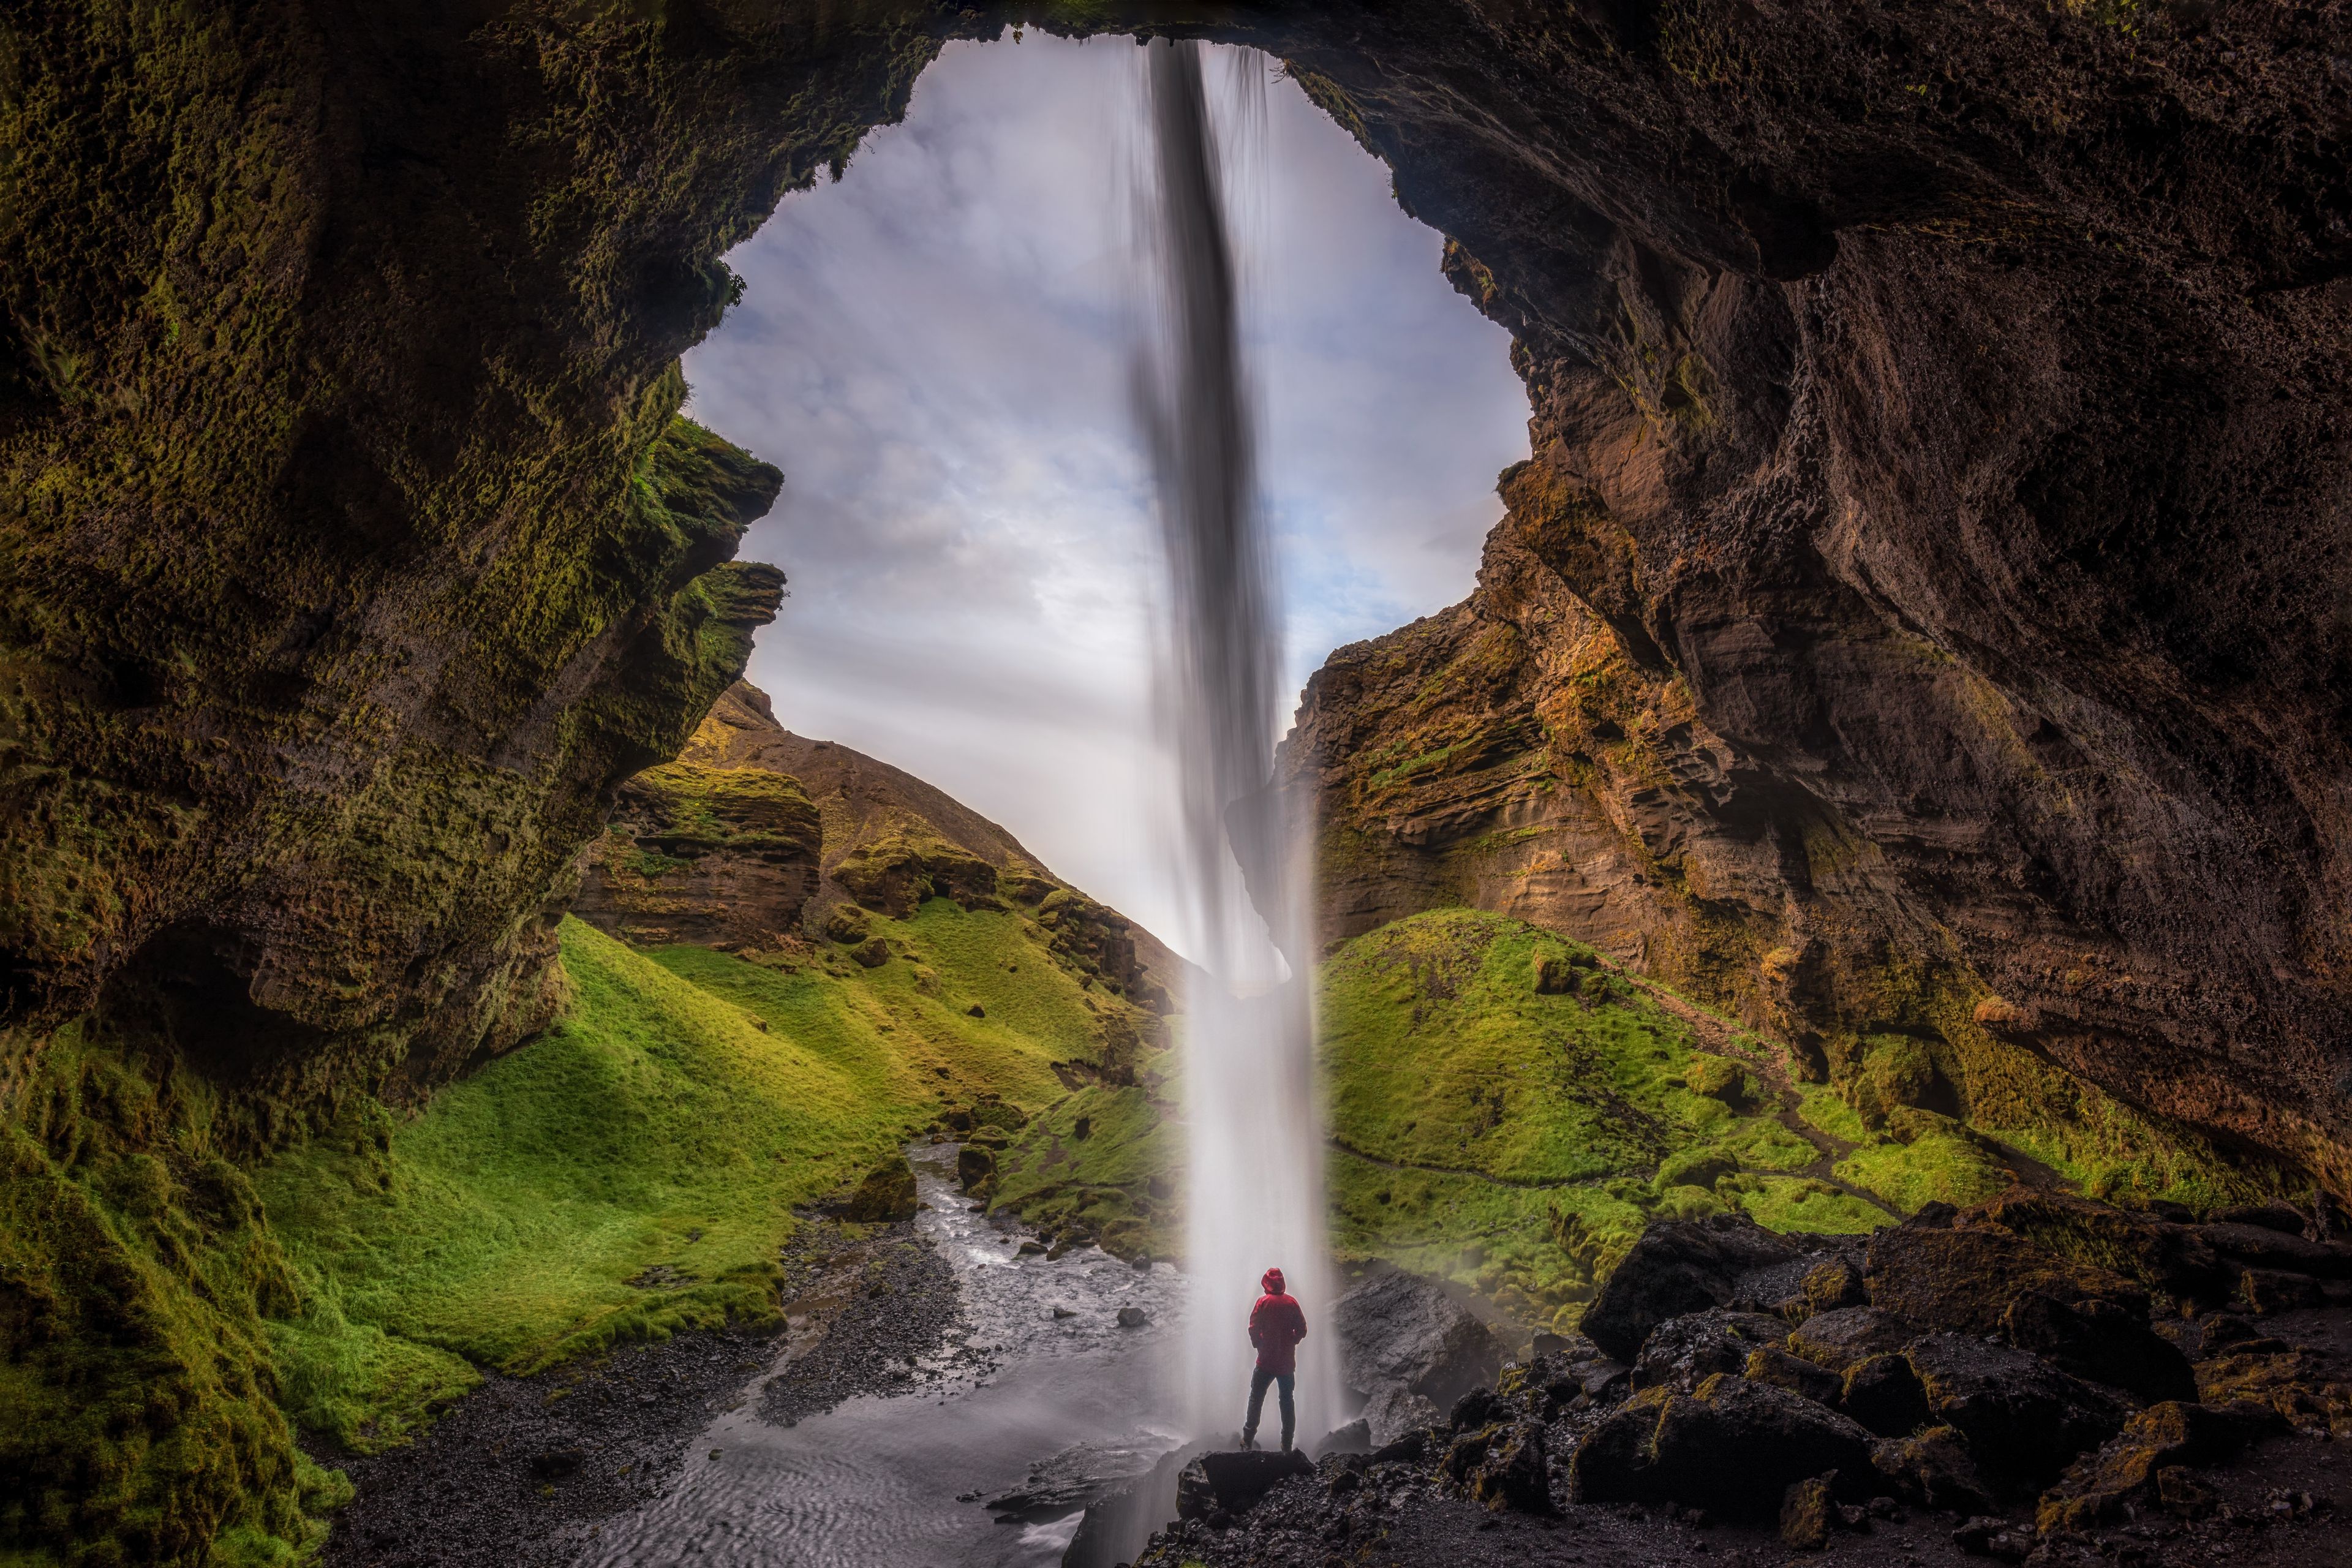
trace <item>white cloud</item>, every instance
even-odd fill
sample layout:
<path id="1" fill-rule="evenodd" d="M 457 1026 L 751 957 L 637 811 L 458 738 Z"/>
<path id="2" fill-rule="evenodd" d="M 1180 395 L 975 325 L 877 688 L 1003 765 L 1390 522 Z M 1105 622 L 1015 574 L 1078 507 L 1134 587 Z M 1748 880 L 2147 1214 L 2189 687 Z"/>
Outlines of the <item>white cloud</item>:
<path id="1" fill-rule="evenodd" d="M 875 132 L 842 182 L 788 197 L 772 221 L 730 258 L 749 287 L 719 331 L 687 359 L 694 416 L 787 471 L 782 499 L 745 543 L 745 556 L 779 562 L 793 581 L 782 617 L 761 636 L 751 671 L 791 729 L 839 741 L 908 769 L 1003 824 L 1061 874 L 1178 941 L 1181 904 L 1169 874 L 1150 672 L 1156 545 L 1144 464 L 1127 414 L 1135 47 L 1116 39 L 1083 45 L 1031 35 L 1024 43 L 953 44 L 919 82 L 906 122 Z M 1289 594 L 1293 675 L 1301 682 L 1332 647 L 1382 632 L 1467 594 L 1484 532 L 1498 514 L 1494 473 L 1526 454 L 1524 396 L 1507 364 L 1507 341 L 1437 274 L 1440 239 L 1394 207 L 1387 173 L 1285 80 L 1268 82 L 1263 139 L 1239 195 L 1264 431 L 1263 479 Z"/>

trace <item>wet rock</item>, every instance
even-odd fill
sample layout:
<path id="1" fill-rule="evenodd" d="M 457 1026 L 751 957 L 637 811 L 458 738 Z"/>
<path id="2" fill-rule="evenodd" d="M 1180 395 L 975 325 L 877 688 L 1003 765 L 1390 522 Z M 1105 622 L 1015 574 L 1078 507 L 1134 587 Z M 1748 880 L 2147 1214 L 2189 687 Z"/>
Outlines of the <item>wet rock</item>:
<path id="1" fill-rule="evenodd" d="M 1368 1421 L 1360 1417 L 1332 1430 L 1312 1447 L 1318 1459 L 1333 1456 L 1369 1455 L 1374 1447 Z"/>
<path id="2" fill-rule="evenodd" d="M 1863 1359 L 1847 1368 L 1836 1401 L 1844 1413 L 1869 1430 L 1883 1436 L 1899 1438 L 1930 1423 L 1934 1415 L 1924 1386 L 1906 1356 L 1897 1353 L 1885 1353 Z"/>
<path id="3" fill-rule="evenodd" d="M 2285 1430 L 2285 1421 L 2269 1406 L 2250 1402 L 2209 1405 L 2170 1400 L 2133 1415 L 2117 1436 L 2074 1466 L 2039 1501 L 2036 1522 L 2042 1531 L 2079 1531 L 2120 1515 L 2134 1502 L 2157 1500 L 2159 1472 L 2175 1466 L 2207 1467 L 2226 1463 L 2266 1435 Z"/>
<path id="4" fill-rule="evenodd" d="M 1895 1227 L 1875 1233 L 1869 1243 L 1866 1277 L 1873 1306 L 1924 1329 L 1981 1336 L 2000 1331 L 2003 1314 L 2016 1297 L 2033 1290 L 2064 1302 L 2104 1300 L 2147 1319 L 2147 1289 L 2113 1272 L 2073 1262 L 2004 1230 L 1963 1226 L 1943 1231 Z"/>
<path id="5" fill-rule="evenodd" d="M 1851 1364 L 1873 1355 L 1901 1351 L 1919 1331 L 1891 1314 L 1870 1307 L 1841 1309 L 1815 1315 L 1789 1333 L 1787 1343 L 1790 1352 L 1841 1375 Z"/>
<path id="6" fill-rule="evenodd" d="M 1401 1387 L 1388 1387 L 1371 1395 L 1363 1415 L 1373 1445 L 1384 1447 L 1441 1422 L 1441 1413 L 1433 1402 L 1423 1396 Z"/>
<path id="7" fill-rule="evenodd" d="M 2325 1279 L 2352 1278 L 2352 1245 L 2337 1242 L 2318 1242 L 2264 1226 L 2243 1224 L 2213 1224 L 2196 1227 L 2196 1234 L 2229 1263 L 2243 1267 L 2290 1272 Z"/>
<path id="8" fill-rule="evenodd" d="M 1445 1475 L 1491 1510 L 1507 1510 L 1541 1515 L 1552 1513 L 1545 1427 L 1539 1423 L 1524 1421 L 1493 1424 L 1454 1437 L 1441 1466 Z"/>
<path id="9" fill-rule="evenodd" d="M 2117 1396 L 2013 1347 L 1939 1332 L 1916 1341 L 1904 1352 L 1922 1385 L 1934 1419 L 1958 1429 L 1967 1437 L 1971 1454 L 2000 1481 L 2024 1488 L 2040 1487 L 2057 1476 L 2074 1456 L 2112 1437 L 2122 1428 L 2128 1409 Z"/>
<path id="10" fill-rule="evenodd" d="M 1275 1485 L 1293 1476 L 1312 1476 L 1315 1468 L 1303 1454 L 1294 1450 L 1250 1450 L 1206 1453 L 1194 1459 L 1180 1473 L 1177 1489 L 1178 1518 L 1184 1520 L 1207 1520 L 1219 1513 L 1239 1516 L 1256 1504 Z"/>
<path id="11" fill-rule="evenodd" d="M 1983 1220 L 2005 1227 L 2029 1242 L 2069 1261 L 2110 1271 L 2186 1300 L 2218 1300 L 2226 1295 L 2232 1280 L 2219 1254 L 2193 1229 L 2153 1213 L 2126 1210 L 2063 1194 L 2019 1188 L 2000 1195 L 1975 1211 Z"/>
<path id="12" fill-rule="evenodd" d="M 2302 1348 L 2258 1349 L 2250 1344 L 2194 1364 L 2201 1400 L 2211 1405 L 2248 1399 L 2270 1407 L 2298 1429 L 2328 1433 L 2336 1438 L 2352 1438 L 2352 1369 L 2337 1359 Z"/>
<path id="13" fill-rule="evenodd" d="M 1392 1440 L 1375 1448 L 1370 1457 L 1373 1464 L 1418 1464 L 1426 1458 L 1430 1447 L 1429 1436 L 1430 1428 L 1426 1425 L 1411 1427 Z"/>
<path id="14" fill-rule="evenodd" d="M 1433 1281 L 1399 1270 L 1373 1277 L 1348 1291 L 1333 1306 L 1333 1324 L 1348 1386 L 1374 1399 L 1391 1389 L 1422 1397 L 1434 1408 L 1447 1406 L 1471 1388 L 1494 1380 L 1504 1360 L 1504 1347 L 1488 1328 Z"/>
<path id="15" fill-rule="evenodd" d="M 1821 1404 L 1837 1404 L 1843 1388 L 1840 1378 L 1826 1369 L 1779 1348 L 1766 1347 L 1750 1352 L 1741 1372 L 1751 1382 L 1771 1384 Z"/>
<path id="16" fill-rule="evenodd" d="M 1952 1531 L 1953 1544 L 1970 1555 L 1990 1556 L 2004 1562 L 2021 1562 L 2035 1545 L 2031 1532 L 1998 1516 L 1986 1515 L 1969 1519 Z"/>
<path id="17" fill-rule="evenodd" d="M 1793 1482 L 1784 1492 L 1779 1521 L 1780 1540 L 1784 1545 L 1798 1551 L 1821 1551 L 1827 1545 L 1831 1529 L 1838 1515 L 1831 1487 L 1836 1479 L 1834 1472 Z"/>
<path id="18" fill-rule="evenodd" d="M 1123 1328 L 1139 1328 L 1147 1326 L 1150 1321 L 1149 1314 L 1142 1308 L 1130 1305 L 1119 1307 L 1116 1315 L 1118 1325 Z"/>
<path id="19" fill-rule="evenodd" d="M 1990 1488 L 1980 1478 L 1963 1435 L 1949 1426 L 1936 1426 L 1874 1445 L 1873 1466 L 1881 1481 L 1907 1501 L 1937 1511 L 1974 1514 L 1988 1512 L 1997 1505 Z"/>
<path id="20" fill-rule="evenodd" d="M 1791 1264 L 1801 1255 L 1796 1246 L 1739 1216 L 1717 1216 L 1706 1222 L 1663 1222 L 1651 1225 L 1606 1281 L 1581 1321 L 1580 1331 L 1613 1358 L 1632 1363 L 1654 1328 L 1671 1319 L 1733 1304 L 1745 1277 L 1771 1266 Z"/>
<path id="21" fill-rule="evenodd" d="M 1758 1313 L 1715 1310 L 1673 1318 L 1656 1327 L 1643 1343 L 1633 1368 L 1632 1382 L 1635 1389 L 1666 1385 L 1687 1393 L 1718 1372 L 1741 1374 L 1753 1350 L 1779 1345 L 1788 1337 L 1788 1325 L 1781 1320 Z"/>
<path id="22" fill-rule="evenodd" d="M 2127 1310 L 2099 1300 L 2070 1304 L 2032 1290 L 2013 1300 L 2002 1318 L 2002 1333 L 2011 1345 L 2041 1356 L 2078 1377 L 2124 1390 L 2147 1402 L 2196 1398 L 2196 1380 L 2186 1355 Z"/>
<path id="23" fill-rule="evenodd" d="M 1840 1256 L 1816 1265 L 1804 1275 L 1801 1289 L 1809 1316 L 1829 1311 L 1866 1306 L 1868 1295 L 1863 1269 L 1851 1258 Z"/>
<path id="24" fill-rule="evenodd" d="M 858 1223 L 899 1223 L 914 1218 L 918 1201 L 916 1177 L 911 1166 L 904 1157 L 893 1157 L 869 1173 L 840 1208 L 841 1218 Z"/>
<path id="25" fill-rule="evenodd" d="M 1789 1485 L 1834 1470 L 1857 1495 L 1866 1491 L 1871 1470 L 1872 1436 L 1848 1417 L 1784 1390 L 1719 1373 L 1688 1395 L 1662 1386 L 1644 1390 L 1591 1430 L 1579 1447 L 1570 1470 L 1572 1494 L 1580 1502 L 1626 1501 L 1697 1506 L 1726 1516 L 1761 1521 L 1775 1519 Z"/>
<path id="26" fill-rule="evenodd" d="M 2246 1268 L 2239 1272 L 2233 1296 L 2235 1303 L 2262 1315 L 2321 1307 L 2326 1299 L 2320 1281 L 2309 1275 L 2272 1268 Z"/>
<path id="27" fill-rule="evenodd" d="M 968 1143 L 959 1150 L 957 1160 L 957 1174 L 963 1190 L 970 1191 L 996 1174 L 997 1163 L 994 1151 Z"/>

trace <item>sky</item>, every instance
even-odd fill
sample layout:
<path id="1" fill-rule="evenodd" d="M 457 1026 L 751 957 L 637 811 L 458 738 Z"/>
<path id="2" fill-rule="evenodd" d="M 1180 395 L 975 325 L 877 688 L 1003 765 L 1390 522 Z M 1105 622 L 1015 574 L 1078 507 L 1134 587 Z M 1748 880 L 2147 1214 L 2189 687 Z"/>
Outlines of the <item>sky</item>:
<path id="1" fill-rule="evenodd" d="M 1063 41 L 1034 35 L 950 46 L 918 82 L 905 122 L 874 131 L 840 181 L 787 196 L 772 221 L 728 258 L 747 287 L 717 331 L 686 357 L 691 416 L 785 470 L 782 496 L 740 553 L 782 565 L 792 584 L 778 621 L 760 633 L 749 672 L 790 730 L 848 744 L 926 779 L 1010 830 L 1058 875 L 1187 948 L 1154 684 L 1160 564 L 1146 464 L 1126 392 L 1146 310 L 1138 216 L 1139 51 L 1128 40 Z M 1208 65 L 1221 93 L 1261 437 L 1261 489 L 1285 583 L 1289 678 L 1299 688 L 1334 647 L 1376 636 L 1467 596 L 1484 536 L 1498 515 L 1497 470 L 1527 456 L 1526 396 L 1508 363 L 1508 341 L 1439 275 L 1440 237 L 1396 207 L 1386 171 L 1260 57 L 1221 48 Z M 1234 72 L 1265 74 L 1262 121 L 1235 110 Z"/>

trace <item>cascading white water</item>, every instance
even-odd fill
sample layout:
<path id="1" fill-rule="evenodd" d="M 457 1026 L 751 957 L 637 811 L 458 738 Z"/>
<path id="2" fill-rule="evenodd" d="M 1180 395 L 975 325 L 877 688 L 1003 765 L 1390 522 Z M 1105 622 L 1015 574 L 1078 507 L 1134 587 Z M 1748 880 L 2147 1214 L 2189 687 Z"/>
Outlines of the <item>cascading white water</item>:
<path id="1" fill-rule="evenodd" d="M 1154 229 L 1161 293 L 1155 341 L 1139 363 L 1137 412 L 1150 439 L 1167 558 L 1171 612 L 1163 684 L 1176 762 L 1182 853 L 1203 973 L 1184 1005 L 1184 1101 L 1189 1146 L 1187 1384 L 1192 1427 L 1201 1436 L 1229 1436 L 1241 1424 L 1253 1356 L 1244 1328 L 1262 1270 L 1279 1266 L 1307 1312 L 1310 1336 L 1298 1353 L 1298 1441 L 1309 1444 L 1331 1427 L 1341 1405 L 1329 1321 L 1330 1274 L 1325 1229 L 1321 1119 L 1312 1064 L 1311 932 L 1308 929 L 1309 835 L 1269 786 L 1281 704 L 1282 616 L 1275 565 L 1257 501 L 1253 407 L 1242 346 L 1237 278 L 1217 131 L 1203 88 L 1199 46 L 1161 40 L 1146 50 Z M 1263 61 L 1246 57 L 1242 121 L 1262 101 Z M 1263 1441 L 1281 1425 L 1269 1393 Z"/>

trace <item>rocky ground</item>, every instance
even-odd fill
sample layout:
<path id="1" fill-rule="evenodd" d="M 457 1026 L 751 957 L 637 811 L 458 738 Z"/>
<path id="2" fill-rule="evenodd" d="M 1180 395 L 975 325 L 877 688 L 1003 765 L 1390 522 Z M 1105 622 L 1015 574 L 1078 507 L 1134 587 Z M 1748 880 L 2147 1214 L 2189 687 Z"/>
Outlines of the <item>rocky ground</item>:
<path id="1" fill-rule="evenodd" d="M 2255 1210 L 2201 1225 L 2022 1190 L 1963 1213 L 1940 1206 L 1871 1238 L 1778 1237 L 1732 1218 L 1653 1226 L 1594 1303 L 1584 1336 L 1548 1337 L 1429 1424 L 1405 1426 L 1370 1454 L 1206 1456 L 1179 1481 L 1180 1521 L 1153 1538 L 1136 1568 L 1257 1564 L 1780 1563 L 1808 1553 L 1905 1567 L 1983 1559 L 2080 1568 L 2100 1562 L 2143 1568 L 2245 1563 L 2310 1568 L 2352 1561 L 2352 1247 L 2328 1237 L 2330 1215 Z M 1374 1399 L 1373 1415 L 1411 1408 L 1484 1354 L 1475 1335 L 1391 1279 L 1353 1314 L 1403 1331 L 1426 1365 L 1381 1367 L 1419 1391 Z"/>
<path id="2" fill-rule="evenodd" d="M 908 1224 L 852 1228 L 818 1221 L 803 1227 L 785 1254 L 783 1331 L 686 1332 L 658 1342 L 626 1346 L 594 1363 L 527 1379 L 494 1374 L 415 1444 L 371 1457 L 314 1456 L 350 1473 L 358 1495 L 338 1516 L 323 1561 L 333 1568 L 502 1568 L 570 1562 L 603 1521 L 648 1503 L 664 1490 L 692 1445 L 719 1413 L 754 1396 L 763 1418 L 786 1426 L 862 1394 L 904 1391 L 914 1380 L 945 1374 L 922 1363 L 948 1335 L 958 1308 L 954 1275 Z M 958 1374 L 984 1370 L 980 1352 L 961 1348 Z"/>

